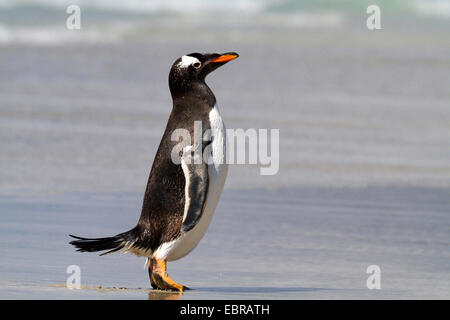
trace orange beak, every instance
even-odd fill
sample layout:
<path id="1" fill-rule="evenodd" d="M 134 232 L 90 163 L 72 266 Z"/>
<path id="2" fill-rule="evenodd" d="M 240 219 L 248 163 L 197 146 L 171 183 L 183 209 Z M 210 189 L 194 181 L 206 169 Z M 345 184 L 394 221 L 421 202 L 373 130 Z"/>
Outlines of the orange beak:
<path id="1" fill-rule="evenodd" d="M 217 62 L 227 62 L 235 59 L 239 56 L 236 54 L 224 54 L 215 59 L 210 62 L 212 62 L 216 63 Z"/>

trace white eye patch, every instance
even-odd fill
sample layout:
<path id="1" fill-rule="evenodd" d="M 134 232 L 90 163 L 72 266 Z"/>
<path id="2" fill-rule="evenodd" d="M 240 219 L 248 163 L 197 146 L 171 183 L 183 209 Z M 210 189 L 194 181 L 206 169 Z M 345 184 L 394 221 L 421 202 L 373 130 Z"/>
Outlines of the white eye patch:
<path id="1" fill-rule="evenodd" d="M 178 66 L 182 68 L 186 68 L 195 63 L 201 63 L 197 58 L 189 56 L 182 56 L 181 60 L 178 65 Z"/>

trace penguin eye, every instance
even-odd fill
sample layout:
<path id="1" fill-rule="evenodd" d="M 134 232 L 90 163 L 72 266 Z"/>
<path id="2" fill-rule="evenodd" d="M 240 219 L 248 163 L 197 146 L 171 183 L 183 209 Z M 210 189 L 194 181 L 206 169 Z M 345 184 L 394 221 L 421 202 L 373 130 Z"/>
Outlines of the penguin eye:
<path id="1" fill-rule="evenodd" d="M 193 62 L 193 66 L 195 69 L 199 69 L 201 67 L 201 63 L 199 62 L 195 62 L 194 64 Z"/>

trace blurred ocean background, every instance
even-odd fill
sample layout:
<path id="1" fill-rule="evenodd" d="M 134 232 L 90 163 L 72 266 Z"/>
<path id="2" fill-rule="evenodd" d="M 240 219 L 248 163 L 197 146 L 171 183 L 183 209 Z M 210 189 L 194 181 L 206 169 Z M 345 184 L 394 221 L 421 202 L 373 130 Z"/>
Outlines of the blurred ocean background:
<path id="1" fill-rule="evenodd" d="M 0 298 L 166 298 L 150 290 L 142 259 L 117 255 L 102 257 L 76 253 L 68 244 L 68 233 L 96 237 L 112 235 L 132 227 L 137 221 L 150 168 L 171 108 L 167 77 L 172 62 L 189 52 L 238 52 L 241 57 L 210 75 L 207 81 L 215 94 L 227 128 L 280 128 L 280 169 L 278 175 L 261 176 L 257 165 L 231 165 L 222 200 L 207 234 L 193 254 L 168 266 L 172 278 L 197 290 L 185 294 L 182 298 L 274 298 L 278 299 L 341 298 L 450 298 L 450 0 L 422 0 L 218 1 L 171 1 L 117 0 L 69 1 L 49 0 L 27 1 L 0 0 Z M 92 290 L 71 291 L 63 288 L 70 263 L 82 266 L 82 283 Z M 366 289 L 366 267 L 372 264 L 380 265 L 383 279 L 381 291 Z M 81 9 L 81 30 L 66 29 L 66 7 L 77 3 Z M 366 29 L 367 7 L 373 3 L 381 6 L 381 30 Z M 98 286 L 130 288 L 124 291 L 94 289 Z"/>
<path id="2" fill-rule="evenodd" d="M 128 1 L 112 0 L 76 0 L 72 1 L 58 0 L 0 0 L 0 44 L 51 44 L 79 42 L 84 43 L 107 43 L 141 39 L 152 40 L 163 38 L 168 41 L 174 40 L 178 37 L 183 38 L 190 29 L 194 29 L 209 41 L 217 37 L 211 31 L 223 28 L 229 30 L 219 38 L 238 41 L 246 31 L 252 30 L 262 36 L 258 31 L 262 29 L 269 30 L 272 34 L 281 29 L 293 31 L 306 28 L 326 28 L 331 29 L 352 25 L 357 28 L 364 26 L 361 22 L 365 20 L 365 9 L 373 3 L 381 7 L 383 15 L 393 17 L 395 21 L 382 21 L 405 26 L 405 21 L 421 21 L 432 20 L 444 33 L 449 21 L 437 21 L 450 19 L 450 2 L 446 0 L 321 0 L 314 1 L 304 0 L 194 0 L 190 1 L 174 0 L 132 0 Z M 82 32 L 72 32 L 65 27 L 66 8 L 73 4 L 79 5 L 82 11 Z M 411 25 L 406 22 L 406 27 L 410 29 Z M 423 29 L 416 24 L 415 28 Z"/>

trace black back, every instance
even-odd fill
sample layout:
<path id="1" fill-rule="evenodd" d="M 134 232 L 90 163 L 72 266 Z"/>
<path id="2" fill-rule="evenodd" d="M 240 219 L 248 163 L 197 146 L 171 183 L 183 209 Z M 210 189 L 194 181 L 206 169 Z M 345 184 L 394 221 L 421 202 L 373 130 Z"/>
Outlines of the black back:
<path id="1" fill-rule="evenodd" d="M 171 241 L 179 237 L 180 235 L 185 203 L 185 177 L 180 164 L 175 164 L 171 158 L 172 149 L 181 141 L 171 141 L 171 136 L 174 130 L 183 128 L 189 131 L 192 139 L 194 139 L 194 121 L 202 121 L 202 137 L 205 130 L 210 129 L 209 113 L 214 106 L 216 100 L 214 95 L 204 81 L 204 76 L 200 77 L 188 68 L 180 71 L 177 67 L 178 60 L 174 63 L 169 76 L 169 83 L 173 100 L 173 107 L 166 128 L 155 157 L 146 188 L 140 220 L 134 231 L 137 237 L 136 245 L 155 250 L 163 243 Z M 187 145 L 185 141 L 183 147 Z M 205 146 L 203 144 L 202 153 Z"/>

